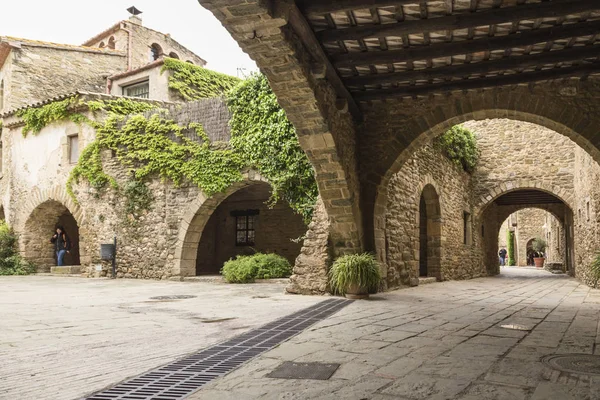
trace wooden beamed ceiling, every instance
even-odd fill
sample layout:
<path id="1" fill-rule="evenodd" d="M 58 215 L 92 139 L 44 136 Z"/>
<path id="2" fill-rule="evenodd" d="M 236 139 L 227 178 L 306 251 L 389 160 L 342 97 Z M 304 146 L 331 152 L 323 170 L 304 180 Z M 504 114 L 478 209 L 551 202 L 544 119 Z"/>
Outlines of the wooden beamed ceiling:
<path id="1" fill-rule="evenodd" d="M 356 101 L 368 101 L 392 97 L 411 97 L 453 91 L 469 90 L 600 74 L 600 0 L 298 0 L 290 17 L 290 24 L 309 50 L 315 63 L 325 69 L 323 74 L 357 116 Z"/>

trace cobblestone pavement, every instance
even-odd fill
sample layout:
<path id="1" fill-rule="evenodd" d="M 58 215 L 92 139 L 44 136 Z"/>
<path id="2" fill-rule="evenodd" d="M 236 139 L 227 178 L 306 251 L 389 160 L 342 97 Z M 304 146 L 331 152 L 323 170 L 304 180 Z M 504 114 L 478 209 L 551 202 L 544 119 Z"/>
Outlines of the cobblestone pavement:
<path id="1" fill-rule="evenodd" d="M 15 400 L 66 400 L 75 399 L 172 361 L 185 355 L 321 301 L 323 297 L 293 296 L 285 295 L 282 284 L 237 285 L 135 280 L 103 280 L 41 276 L 23 277 L 0 277 L 0 399 Z M 149 297 L 165 295 L 194 295 L 198 297 L 184 300 L 153 300 Z"/>
<path id="2" fill-rule="evenodd" d="M 549 354 L 579 353 L 600 355 L 599 317 L 600 313 L 600 290 L 592 290 L 571 278 L 531 269 L 503 268 L 501 276 L 463 281 L 438 283 L 377 295 L 370 301 L 356 301 L 338 313 L 228 375 L 208 385 L 189 398 L 206 400 L 287 399 L 352 399 L 379 400 L 394 399 L 417 400 L 422 399 L 493 400 L 600 400 L 600 376 L 594 377 L 557 372 L 541 363 L 540 358 Z M 303 380 L 266 378 L 267 374 L 284 361 L 336 363 L 342 364 L 329 380 Z"/>

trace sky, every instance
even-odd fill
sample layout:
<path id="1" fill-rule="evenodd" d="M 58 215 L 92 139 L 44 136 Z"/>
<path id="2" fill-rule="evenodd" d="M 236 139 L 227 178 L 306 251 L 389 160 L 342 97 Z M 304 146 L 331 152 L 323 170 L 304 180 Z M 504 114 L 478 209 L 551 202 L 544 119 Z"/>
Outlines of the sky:
<path id="1" fill-rule="evenodd" d="M 129 18 L 129 13 L 125 10 L 133 5 L 142 11 L 143 25 L 164 33 L 170 33 L 174 39 L 207 61 L 206 67 L 221 72 L 241 77 L 257 70 L 256 64 L 246 55 L 212 13 L 200 6 L 196 0 L 103 0 L 99 1 L 81 0 L 0 0 L 0 36 L 9 36 L 67 44 L 80 45 L 88 39 L 112 26 L 117 22 Z"/>

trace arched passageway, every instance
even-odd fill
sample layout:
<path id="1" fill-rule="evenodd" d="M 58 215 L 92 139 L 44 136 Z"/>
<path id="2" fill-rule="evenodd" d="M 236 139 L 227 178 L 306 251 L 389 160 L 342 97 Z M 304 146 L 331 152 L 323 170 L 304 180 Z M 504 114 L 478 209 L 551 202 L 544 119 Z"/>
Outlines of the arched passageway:
<path id="1" fill-rule="evenodd" d="M 207 275 L 218 274 L 224 262 L 240 254 L 252 254 L 256 252 L 272 252 L 287 258 L 293 264 L 301 249 L 301 241 L 294 241 L 306 233 L 307 228 L 300 215 L 296 214 L 286 203 L 281 201 L 274 205 L 268 204 L 271 194 L 271 186 L 256 174 L 252 174 L 253 179 L 232 185 L 225 193 L 219 193 L 206 199 L 202 196 L 191 205 L 180 229 L 180 242 L 177 247 L 174 274 L 182 276 Z"/>
<path id="2" fill-rule="evenodd" d="M 62 203 L 52 200 L 48 200 L 35 208 L 28 218 L 25 224 L 25 229 L 21 237 L 21 247 L 24 257 L 29 261 L 34 263 L 38 268 L 39 272 L 49 271 L 50 267 L 56 265 L 56 255 L 54 251 L 54 245 L 50 243 L 50 239 L 58 226 L 62 226 L 67 234 L 71 244 L 71 248 L 70 253 L 66 255 L 64 261 L 65 265 L 80 265 L 80 250 L 79 227 L 77 222 L 71 212 Z"/>
<path id="3" fill-rule="evenodd" d="M 514 238 L 514 252 L 515 264 L 521 266 L 528 265 L 527 249 L 535 238 L 539 237 L 545 240 L 548 244 L 546 252 L 548 262 L 563 264 L 564 269 L 574 275 L 574 263 L 573 213 L 569 204 L 557 195 L 543 190 L 532 188 L 521 188 L 503 193 L 490 201 L 484 208 L 480 215 L 483 235 L 483 246 L 487 269 L 490 274 L 496 274 L 502 271 L 498 268 L 498 252 L 500 248 L 508 248 L 507 232 L 511 231 Z"/>
<path id="4" fill-rule="evenodd" d="M 420 197 L 419 210 L 419 277 L 440 277 L 441 265 L 441 214 L 439 196 L 434 187 L 430 183 L 424 187 Z"/>

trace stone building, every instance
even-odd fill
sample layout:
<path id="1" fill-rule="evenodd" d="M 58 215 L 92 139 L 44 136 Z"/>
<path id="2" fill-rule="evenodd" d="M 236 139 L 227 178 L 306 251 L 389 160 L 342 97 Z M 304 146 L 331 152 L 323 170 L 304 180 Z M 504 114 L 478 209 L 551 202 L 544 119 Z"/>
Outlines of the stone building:
<path id="1" fill-rule="evenodd" d="M 307 231 L 303 219 L 282 202 L 267 207 L 270 196 L 270 185 L 255 171 L 245 171 L 243 180 L 233 185 L 225 192 L 207 197 L 197 186 L 186 183 L 178 186 L 156 178 L 147 184 L 152 198 L 152 205 L 135 224 L 131 223 L 122 194 L 112 191 L 103 194 L 85 182 L 75 185 L 73 197 L 67 191 L 67 181 L 83 150 L 96 139 L 96 131 L 87 123 L 77 123 L 65 118 L 48 123 L 38 132 L 23 132 L 23 119 L 18 113 L 73 99 L 77 99 L 76 112 L 90 119 L 101 118 L 86 105 L 90 101 L 109 101 L 126 96 L 168 109 L 172 118 L 200 124 L 212 142 L 227 142 L 230 138 L 228 109 L 221 98 L 176 105 L 184 100 L 169 88 L 170 71 L 162 69 L 165 56 L 202 67 L 207 62 L 166 35 L 142 26 L 140 17 L 132 17 L 127 21 L 121 21 L 80 46 L 63 45 L 2 37 L 0 44 L 0 64 L 2 136 L 2 149 L 0 189 L 2 215 L 20 237 L 19 244 L 22 254 L 37 265 L 39 271 L 48 271 L 56 262 L 49 239 L 57 225 L 64 225 L 74 248 L 65 260 L 70 267 L 59 271 L 104 277 L 109 271 L 109 262 L 100 260 L 100 244 L 118 240 L 117 276 L 161 279 L 217 273 L 225 261 L 239 254 L 250 254 L 256 251 L 279 253 L 293 263 L 302 246 L 297 240 Z M 102 154 L 104 166 L 123 188 L 130 182 L 129 173 L 112 154 Z M 200 140 L 195 134 L 189 140 Z"/>

